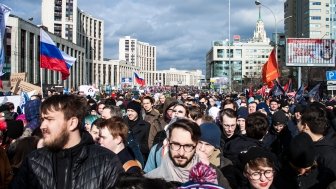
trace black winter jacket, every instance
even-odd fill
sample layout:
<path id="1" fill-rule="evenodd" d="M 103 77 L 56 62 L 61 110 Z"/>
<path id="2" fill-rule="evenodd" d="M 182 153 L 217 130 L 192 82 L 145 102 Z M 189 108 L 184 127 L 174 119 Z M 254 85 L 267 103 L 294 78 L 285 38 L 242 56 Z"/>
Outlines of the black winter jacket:
<path id="1" fill-rule="evenodd" d="M 123 172 L 123 169 L 117 155 L 105 148 L 96 145 L 89 133 L 83 131 L 81 142 L 73 148 L 77 148 L 80 147 L 78 155 L 72 159 L 71 167 L 68 168 L 71 175 L 64 175 L 65 178 L 70 178 L 71 184 L 66 185 L 74 189 L 86 189 L 99 188 L 104 189 L 113 187 L 119 174 Z M 11 183 L 11 188 L 30 189 L 56 189 L 57 181 L 57 174 L 55 170 L 56 169 L 55 165 L 56 153 L 50 151 L 44 147 L 29 154 L 21 166 L 18 173 Z"/>
<path id="2" fill-rule="evenodd" d="M 322 175 L 324 180 L 329 183 L 335 180 L 336 178 L 336 159 L 335 155 L 336 153 L 336 149 L 331 140 L 325 137 L 318 141 L 314 142 L 315 149 L 317 156 L 317 162 L 319 166 L 319 170 L 321 175 Z"/>
<path id="3" fill-rule="evenodd" d="M 130 133 L 132 132 L 135 139 L 138 144 L 139 144 L 141 152 L 143 156 L 145 161 L 146 161 L 149 154 L 148 140 L 150 125 L 149 123 L 145 121 L 140 117 L 134 122 L 135 121 L 130 121 L 126 116 L 124 120 L 128 125 L 129 129 L 129 131 L 128 135 L 132 134 Z"/>

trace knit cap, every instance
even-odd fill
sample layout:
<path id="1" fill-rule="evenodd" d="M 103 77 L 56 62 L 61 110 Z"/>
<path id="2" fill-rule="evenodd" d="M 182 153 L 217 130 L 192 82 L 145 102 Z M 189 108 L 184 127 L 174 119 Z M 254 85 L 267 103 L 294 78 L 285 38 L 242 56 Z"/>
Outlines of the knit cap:
<path id="1" fill-rule="evenodd" d="M 248 109 L 245 107 L 240 107 L 237 112 L 238 118 L 237 116 L 238 120 L 240 118 L 246 119 L 248 115 Z"/>
<path id="2" fill-rule="evenodd" d="M 140 114 L 141 116 L 141 104 L 139 102 L 132 100 L 134 101 L 130 101 L 127 106 L 127 109 L 131 109 L 137 112 L 139 116 Z"/>
<path id="3" fill-rule="evenodd" d="M 272 125 L 278 125 L 282 124 L 286 125 L 288 121 L 288 117 L 286 115 L 282 110 L 279 110 L 275 112 L 272 116 Z"/>
<path id="4" fill-rule="evenodd" d="M 221 132 L 218 126 L 214 123 L 204 123 L 200 125 L 201 135 L 200 140 L 206 142 L 210 144 L 216 148 L 220 148 L 220 146 Z"/>

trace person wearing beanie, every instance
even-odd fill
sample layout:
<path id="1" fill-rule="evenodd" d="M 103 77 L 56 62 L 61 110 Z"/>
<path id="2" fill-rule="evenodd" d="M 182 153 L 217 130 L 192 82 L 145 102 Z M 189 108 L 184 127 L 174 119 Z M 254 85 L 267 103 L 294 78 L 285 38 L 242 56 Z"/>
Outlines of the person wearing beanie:
<path id="1" fill-rule="evenodd" d="M 240 107 L 237 112 L 238 117 L 237 118 L 237 125 L 239 128 L 241 136 L 242 135 L 246 135 L 246 124 L 245 122 L 248 115 L 248 111 L 246 107 Z"/>
<path id="2" fill-rule="evenodd" d="M 265 189 L 274 188 L 273 181 L 275 176 L 276 168 L 276 157 L 272 153 L 265 149 L 260 147 L 250 147 L 246 152 L 241 154 L 241 161 L 243 169 L 243 173 L 244 177 L 249 181 L 247 182 L 245 181 L 241 182 L 242 188 L 246 188 Z"/>
<path id="3" fill-rule="evenodd" d="M 287 100 L 288 99 L 284 99 L 281 101 L 280 110 L 281 110 L 285 113 L 288 118 L 291 118 L 292 116 L 289 110 L 289 104 Z"/>
<path id="4" fill-rule="evenodd" d="M 231 161 L 224 157 L 220 151 L 221 132 L 218 126 L 214 123 L 204 123 L 200 125 L 201 135 L 200 139 L 197 145 L 196 149 L 199 156 L 203 158 L 207 161 L 219 168 L 222 168 L 231 163 Z"/>
<path id="5" fill-rule="evenodd" d="M 144 167 L 144 164 L 147 158 L 149 153 L 148 142 L 148 138 L 150 126 L 150 124 L 142 119 L 141 114 L 141 106 L 140 102 L 133 100 L 128 103 L 127 108 L 127 115 L 124 119 L 125 123 L 127 124 L 129 129 L 127 142 L 129 146 L 133 146 L 133 144 L 136 146 L 140 146 L 140 149 L 143 160 L 141 160 L 141 157 L 138 157 L 138 159 Z M 139 156 L 141 155 L 137 153 L 136 152 L 135 156 Z"/>
<path id="6" fill-rule="evenodd" d="M 271 127 L 269 128 L 267 133 L 263 139 L 263 141 L 266 147 L 270 149 L 274 154 L 276 154 L 280 161 L 282 161 L 284 156 L 284 152 L 288 149 L 292 136 L 290 131 L 287 126 L 288 121 L 288 117 L 286 115 L 282 110 L 277 110 L 271 117 Z"/>
<path id="7" fill-rule="evenodd" d="M 305 110 L 305 106 L 300 104 L 296 104 L 294 108 L 293 115 L 294 113 L 294 116 L 292 120 L 291 118 L 288 122 L 288 128 L 291 132 L 293 138 L 294 137 L 299 134 L 299 131 L 297 126 L 298 124 L 301 120 L 302 115 Z"/>
<path id="8" fill-rule="evenodd" d="M 287 161 L 283 165 L 277 175 L 276 183 L 275 184 L 276 188 L 326 188 L 326 184 L 323 177 L 321 177 L 316 160 L 316 153 L 313 141 L 309 135 L 305 133 L 300 133 L 292 139 L 288 151 L 287 157 Z"/>

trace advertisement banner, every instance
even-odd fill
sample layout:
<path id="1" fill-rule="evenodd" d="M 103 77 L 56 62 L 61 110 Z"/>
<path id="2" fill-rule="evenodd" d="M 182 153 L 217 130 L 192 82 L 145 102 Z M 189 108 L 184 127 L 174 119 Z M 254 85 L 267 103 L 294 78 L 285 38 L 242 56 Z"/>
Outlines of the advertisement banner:
<path id="1" fill-rule="evenodd" d="M 286 66 L 314 66 L 331 67 L 335 67 L 335 46 L 336 48 L 335 40 L 331 39 L 318 39 L 296 38 L 287 38 L 286 53 Z"/>
<path id="2" fill-rule="evenodd" d="M 130 77 L 122 77 L 121 79 L 121 83 L 132 83 L 132 78 Z"/>

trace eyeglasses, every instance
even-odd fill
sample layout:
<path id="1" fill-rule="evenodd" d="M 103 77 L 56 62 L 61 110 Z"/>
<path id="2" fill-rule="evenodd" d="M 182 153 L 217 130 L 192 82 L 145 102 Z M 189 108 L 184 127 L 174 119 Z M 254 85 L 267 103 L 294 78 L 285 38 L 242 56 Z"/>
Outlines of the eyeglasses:
<path id="1" fill-rule="evenodd" d="M 176 143 L 169 143 L 170 147 L 170 149 L 174 150 L 175 151 L 181 150 L 179 149 L 182 147 L 184 148 L 182 149 L 186 152 L 190 152 L 193 151 L 196 146 L 189 144 L 183 145 Z"/>
<path id="2" fill-rule="evenodd" d="M 246 173 L 249 174 L 251 179 L 254 180 L 259 180 L 263 174 L 267 179 L 268 179 L 272 178 L 274 175 L 274 171 L 272 170 L 267 170 L 263 172 L 260 172 Z"/>
<path id="3" fill-rule="evenodd" d="M 183 114 L 181 113 L 185 113 L 184 112 L 180 110 L 176 111 L 178 110 L 173 110 L 174 114 L 175 113 L 177 112 Z"/>
<path id="4" fill-rule="evenodd" d="M 236 124 L 229 125 L 225 124 L 222 125 L 227 128 L 232 128 L 236 127 Z"/>

